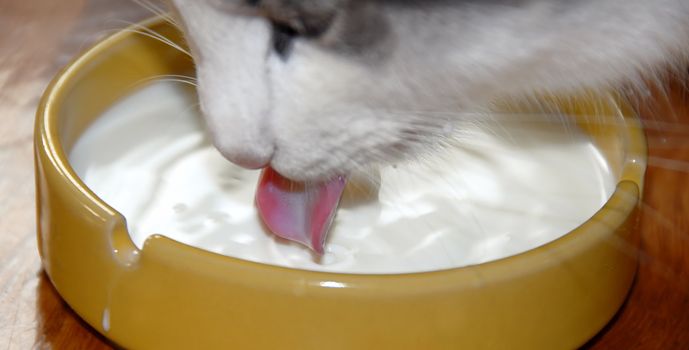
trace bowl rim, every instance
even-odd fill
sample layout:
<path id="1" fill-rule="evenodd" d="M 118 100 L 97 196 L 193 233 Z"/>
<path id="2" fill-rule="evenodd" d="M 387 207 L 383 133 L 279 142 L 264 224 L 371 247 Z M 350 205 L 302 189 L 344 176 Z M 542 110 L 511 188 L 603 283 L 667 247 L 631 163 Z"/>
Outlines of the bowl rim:
<path id="1" fill-rule="evenodd" d="M 188 254 L 194 254 L 228 264 L 237 264 L 257 271 L 278 272 L 293 271 L 306 279 L 316 281 L 346 279 L 361 287 L 376 285 L 375 289 L 380 289 L 383 280 L 435 277 L 446 279 L 458 273 L 472 273 L 476 269 L 493 269 L 521 274 L 514 268 L 521 268 L 522 273 L 539 267 L 537 262 L 554 250 L 560 251 L 573 245 L 578 246 L 585 243 L 578 244 L 588 232 L 596 229 L 596 223 L 605 222 L 608 226 L 619 227 L 627 217 L 606 218 L 610 213 L 620 211 L 619 207 L 626 205 L 620 196 L 628 196 L 629 190 L 635 187 L 636 197 L 640 198 L 647 158 L 646 140 L 639 120 L 620 97 L 612 94 L 605 94 L 604 98 L 611 101 L 617 109 L 618 117 L 625 119 L 624 129 L 628 150 L 616 189 L 600 209 L 573 230 L 554 240 L 527 251 L 506 257 L 478 264 L 430 271 L 395 273 L 369 274 L 319 271 L 288 267 L 246 260 L 209 251 L 179 242 L 160 234 L 154 234 L 148 237 L 142 249 L 137 248 L 129 236 L 124 216 L 95 194 L 79 177 L 71 166 L 60 138 L 57 121 L 62 117 L 60 107 L 64 102 L 71 87 L 79 77 L 84 66 L 92 64 L 105 52 L 134 35 L 129 29 L 115 33 L 99 41 L 79 55 L 57 74 L 47 87 L 41 99 L 37 113 L 34 137 L 36 154 L 44 153 L 54 168 L 62 177 L 63 183 L 69 186 L 70 190 L 94 204 L 111 220 L 122 221 L 129 241 L 124 248 L 133 250 L 128 255 L 138 257 L 146 253 L 150 246 L 166 246 L 171 249 L 178 249 Z M 134 26 L 153 27 L 164 24 L 166 20 L 162 17 L 153 17 Z M 135 258 L 125 264 L 128 268 L 137 263 Z"/>

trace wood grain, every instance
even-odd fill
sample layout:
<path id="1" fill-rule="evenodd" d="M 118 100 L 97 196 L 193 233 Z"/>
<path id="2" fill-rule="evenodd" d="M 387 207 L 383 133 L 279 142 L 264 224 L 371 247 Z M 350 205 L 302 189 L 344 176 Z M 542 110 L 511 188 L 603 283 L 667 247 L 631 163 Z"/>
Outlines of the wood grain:
<path id="1" fill-rule="evenodd" d="M 32 145 L 33 114 L 39 97 L 48 81 L 68 59 L 97 38 L 132 21 L 148 16 L 148 12 L 129 1 L 93 0 L 28 0 L 24 1 L 0 0 L 0 349 L 112 349 L 111 345 L 78 318 L 60 298 L 41 269 L 35 242 Z M 599 335 L 584 347 L 591 349 L 689 349 L 689 98 L 683 85 L 687 82 L 677 80 L 664 91 L 658 91 L 640 108 L 648 128 L 650 160 L 643 210 L 643 237 L 642 258 L 637 279 L 628 300 L 619 314 Z"/>
<path id="2" fill-rule="evenodd" d="M 639 109 L 646 125 L 649 145 L 649 168 L 647 173 L 642 212 L 642 237 L 641 260 L 635 284 L 625 305 L 612 323 L 588 345 L 592 349 L 689 349 L 689 96 L 683 82 L 674 79 L 664 91 L 659 90 Z"/>

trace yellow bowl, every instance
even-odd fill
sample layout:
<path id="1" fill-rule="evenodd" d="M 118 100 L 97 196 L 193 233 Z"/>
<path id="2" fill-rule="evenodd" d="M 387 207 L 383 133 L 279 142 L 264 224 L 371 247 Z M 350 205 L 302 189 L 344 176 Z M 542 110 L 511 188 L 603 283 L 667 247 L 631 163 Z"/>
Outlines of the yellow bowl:
<path id="1" fill-rule="evenodd" d="M 323 273 L 278 267 L 231 258 L 196 249 L 157 235 L 149 239 L 140 252 L 128 236 L 124 217 L 90 191 L 72 170 L 66 156 L 87 126 L 135 84 L 153 76 L 185 73 L 192 69 L 191 59 L 165 44 L 125 31 L 106 39 L 73 62 L 50 85 L 39 108 L 35 133 L 35 150 L 39 249 L 49 278 L 67 303 L 88 323 L 116 343 L 127 348 L 198 349 L 224 348 L 255 349 L 480 349 L 549 349 L 578 347 L 593 336 L 609 321 L 622 303 L 631 284 L 637 265 L 637 211 L 645 168 L 645 140 L 637 119 L 614 97 L 590 94 L 579 98 L 548 99 L 577 120 L 578 124 L 596 140 L 620 182 L 610 200 L 589 220 L 564 237 L 526 253 L 480 265 L 434 272 L 390 275 L 366 275 Z M 180 42 L 179 32 L 158 18 L 143 25 Z"/>

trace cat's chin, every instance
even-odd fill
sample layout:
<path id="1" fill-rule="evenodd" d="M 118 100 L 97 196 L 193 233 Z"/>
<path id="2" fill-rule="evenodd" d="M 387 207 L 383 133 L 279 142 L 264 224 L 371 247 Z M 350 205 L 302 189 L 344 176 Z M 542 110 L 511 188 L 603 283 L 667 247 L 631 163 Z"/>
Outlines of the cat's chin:
<path id="1" fill-rule="evenodd" d="M 346 142 L 329 144 L 325 145 L 313 142 L 296 143 L 290 146 L 283 143 L 277 147 L 269 165 L 281 175 L 290 180 L 300 182 L 326 182 L 339 177 L 345 177 L 360 176 L 364 174 L 375 177 L 379 169 L 410 161 L 417 161 L 420 157 L 435 149 L 435 145 L 440 142 L 439 135 L 424 135 L 425 142 L 406 142 L 402 140 L 387 140 L 391 142 L 375 146 L 366 147 L 360 142 L 356 142 L 354 137 L 346 138 Z"/>
<path id="2" fill-rule="evenodd" d="M 290 180 L 298 182 L 311 182 L 315 183 L 322 182 L 326 182 L 334 178 L 341 177 L 347 177 L 351 171 L 343 167 L 341 168 L 333 168 L 315 165 L 316 166 L 304 166 L 284 165 L 279 162 L 273 162 L 270 166 L 282 176 Z"/>

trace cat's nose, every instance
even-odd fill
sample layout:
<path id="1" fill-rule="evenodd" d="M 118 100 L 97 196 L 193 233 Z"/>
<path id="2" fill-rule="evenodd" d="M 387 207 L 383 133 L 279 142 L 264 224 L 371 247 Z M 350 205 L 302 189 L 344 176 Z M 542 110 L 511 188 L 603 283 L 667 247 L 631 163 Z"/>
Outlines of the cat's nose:
<path id="1" fill-rule="evenodd" d="M 269 165 L 272 158 L 272 154 L 268 155 L 264 154 L 252 154 L 248 153 L 244 154 L 240 153 L 234 155 L 230 161 L 244 168 L 249 169 L 259 169 L 267 167 Z"/>
<path id="2" fill-rule="evenodd" d="M 216 147 L 224 157 L 233 163 L 244 168 L 251 169 L 258 169 L 263 168 L 269 165 L 273 157 L 274 151 L 274 146 L 269 143 L 249 143 L 235 144 L 224 142 L 216 142 Z"/>

